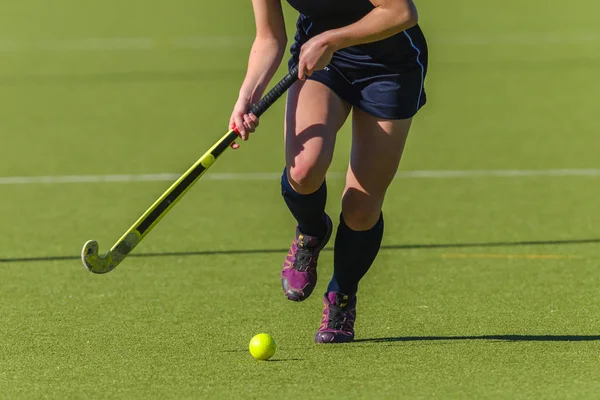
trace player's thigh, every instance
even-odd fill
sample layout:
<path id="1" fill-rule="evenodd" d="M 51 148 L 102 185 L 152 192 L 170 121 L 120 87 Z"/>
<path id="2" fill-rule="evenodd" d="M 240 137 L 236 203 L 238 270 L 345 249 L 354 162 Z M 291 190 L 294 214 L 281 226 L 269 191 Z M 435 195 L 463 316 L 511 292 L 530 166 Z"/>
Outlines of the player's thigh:
<path id="1" fill-rule="evenodd" d="M 379 118 L 360 110 L 355 109 L 353 113 L 353 124 L 352 147 L 349 167 L 346 179 L 346 186 L 343 201 L 343 210 L 345 218 L 351 220 L 349 225 L 353 225 L 355 229 L 368 229 L 377 222 L 386 192 L 396 173 L 401 159 L 413 118 L 400 120 L 387 120 Z"/>
<path id="2" fill-rule="evenodd" d="M 297 81 L 289 90 L 286 107 L 285 139 L 286 157 L 286 166 L 291 183 L 298 189 L 309 192 L 318 189 L 324 178 L 333 156 L 336 137 L 337 133 L 347 118 L 351 109 L 350 105 L 341 99 L 330 89 L 322 83 L 313 80 Z"/>

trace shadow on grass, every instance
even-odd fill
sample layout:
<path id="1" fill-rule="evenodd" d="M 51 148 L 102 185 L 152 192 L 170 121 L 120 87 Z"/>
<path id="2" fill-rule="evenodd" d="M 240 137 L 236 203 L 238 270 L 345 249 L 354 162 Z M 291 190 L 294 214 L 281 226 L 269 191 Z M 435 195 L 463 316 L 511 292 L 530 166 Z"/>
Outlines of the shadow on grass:
<path id="1" fill-rule="evenodd" d="M 600 238 L 592 238 L 589 239 L 555 240 L 533 241 L 496 242 L 443 243 L 423 244 L 382 245 L 380 249 L 388 251 L 404 250 L 468 248 L 503 247 L 533 246 L 556 245 L 567 245 L 600 244 Z M 236 250 L 207 250 L 176 252 L 136 253 L 130 254 L 129 257 L 179 257 L 220 255 L 265 254 L 287 254 L 289 249 L 258 249 Z M 25 262 L 60 261 L 80 260 L 80 255 L 64 255 L 62 256 L 20 257 L 4 258 L 0 258 L 0 263 Z M 330 246 L 323 251 L 333 251 Z"/>
<path id="2" fill-rule="evenodd" d="M 363 343 L 367 342 L 378 343 L 401 342 L 426 341 L 459 341 L 482 340 L 494 341 L 517 342 L 571 342 L 594 341 L 600 341 L 600 335 L 482 335 L 480 336 L 417 336 L 395 337 L 371 338 L 355 339 L 353 343 Z"/>
<path id="3" fill-rule="evenodd" d="M 273 358 L 275 359 L 270 359 L 265 361 L 272 362 L 278 362 L 297 361 L 304 361 L 304 359 L 298 358 Z M 246 353 L 249 351 L 246 349 L 233 349 L 231 350 L 224 350 L 221 352 L 226 353 Z"/>

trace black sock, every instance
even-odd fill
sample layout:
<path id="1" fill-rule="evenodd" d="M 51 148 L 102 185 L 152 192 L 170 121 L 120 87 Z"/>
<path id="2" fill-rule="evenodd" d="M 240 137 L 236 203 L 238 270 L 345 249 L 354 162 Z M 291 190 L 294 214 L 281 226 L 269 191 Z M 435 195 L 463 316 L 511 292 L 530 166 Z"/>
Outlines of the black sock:
<path id="1" fill-rule="evenodd" d="M 320 238 L 325 236 L 328 228 L 325 215 L 325 210 L 327 194 L 326 182 L 324 181 L 320 188 L 316 192 L 309 194 L 300 194 L 293 189 L 288 179 L 285 168 L 281 180 L 282 195 L 290 211 L 297 221 L 300 231 L 306 235 Z"/>
<path id="2" fill-rule="evenodd" d="M 375 226 L 369 230 L 365 231 L 354 231 L 347 226 L 341 214 L 340 221 L 335 240 L 334 255 L 334 273 L 327 290 L 329 292 L 340 292 L 351 296 L 357 293 L 359 282 L 370 268 L 378 253 L 382 240 L 384 227 L 383 214 L 381 214 L 379 219 Z"/>

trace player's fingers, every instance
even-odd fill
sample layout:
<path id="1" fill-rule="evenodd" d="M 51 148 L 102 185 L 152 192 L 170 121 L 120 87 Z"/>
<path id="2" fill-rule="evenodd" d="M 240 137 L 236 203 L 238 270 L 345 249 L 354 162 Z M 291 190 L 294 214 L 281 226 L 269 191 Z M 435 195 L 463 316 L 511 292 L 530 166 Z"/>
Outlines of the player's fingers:
<path id="1" fill-rule="evenodd" d="M 251 113 L 250 115 L 249 113 L 249 117 L 253 123 L 255 128 L 257 128 L 259 125 L 259 117 Z"/>
<path id="2" fill-rule="evenodd" d="M 248 132 L 247 134 L 247 129 L 244 125 L 244 121 L 242 117 L 242 115 L 236 115 L 235 118 L 235 126 L 242 140 L 247 140 Z"/>
<path id="3" fill-rule="evenodd" d="M 254 122 L 250 117 L 248 114 L 244 115 L 244 121 L 250 133 L 253 133 L 255 130 L 256 126 Z"/>
<path id="4" fill-rule="evenodd" d="M 234 130 L 237 128 L 232 116 L 229 126 L 229 129 Z M 231 148 L 235 149 L 239 148 L 239 144 L 238 146 L 235 142 L 232 142 L 230 145 Z"/>
<path id="5" fill-rule="evenodd" d="M 243 119 L 245 128 L 248 130 L 248 134 L 249 133 L 253 132 L 252 128 L 250 124 L 250 121 L 247 115 L 243 115 Z"/>
<path id="6" fill-rule="evenodd" d="M 308 77 L 310 77 L 312 74 L 315 68 L 315 66 L 314 65 L 310 63 L 306 63 L 304 68 L 305 70 L 305 75 Z"/>
<path id="7" fill-rule="evenodd" d="M 305 64 L 301 56 L 301 59 L 299 63 L 298 75 L 298 79 L 300 80 L 304 80 L 305 78 L 305 74 L 304 67 L 305 69 Z"/>

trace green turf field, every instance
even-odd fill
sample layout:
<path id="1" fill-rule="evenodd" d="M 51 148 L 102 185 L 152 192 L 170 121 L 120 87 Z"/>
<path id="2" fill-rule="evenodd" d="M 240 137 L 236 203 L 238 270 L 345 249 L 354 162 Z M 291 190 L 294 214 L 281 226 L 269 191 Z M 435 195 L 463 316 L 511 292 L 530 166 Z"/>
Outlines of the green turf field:
<path id="1" fill-rule="evenodd" d="M 264 115 L 258 133 L 237 152 L 228 151 L 138 247 L 130 258 L 108 275 L 92 275 L 84 269 L 78 257 L 84 241 L 96 238 L 104 252 L 171 183 L 170 181 L 57 183 L 64 176 L 180 174 L 223 134 L 242 78 L 254 28 L 249 1 L 219 2 L 182 0 L 77 2 L 32 0 L 0 4 L 0 397 L 13 399 L 60 398 L 162 399 L 207 398 L 557 398 L 597 398 L 600 391 L 600 230 L 600 154 L 598 113 L 600 54 L 599 4 L 578 0 L 568 8 L 539 0 L 512 0 L 492 5 L 471 0 L 417 3 L 431 50 L 427 88 L 429 103 L 416 120 L 398 178 L 390 189 L 385 207 L 387 231 L 379 258 L 362 283 L 359 295 L 356 344 L 320 346 L 313 343 L 332 260 L 331 243 L 320 260 L 320 280 L 314 296 L 300 304 L 285 301 L 279 282 L 280 266 L 292 238 L 294 223 L 280 197 L 278 175 L 282 168 L 282 100 Z M 279 346 L 271 362 L 255 362 L 246 350 L 250 338 L 261 331 L 272 334 Z M 341 133 L 331 172 L 343 173 L 349 153 L 349 126 Z M 337 217 L 343 181 L 332 174 L 328 212 Z M 294 12 L 286 6 L 290 33 L 294 27 Z M 49 183 L 39 183 L 39 176 L 56 177 Z"/>

